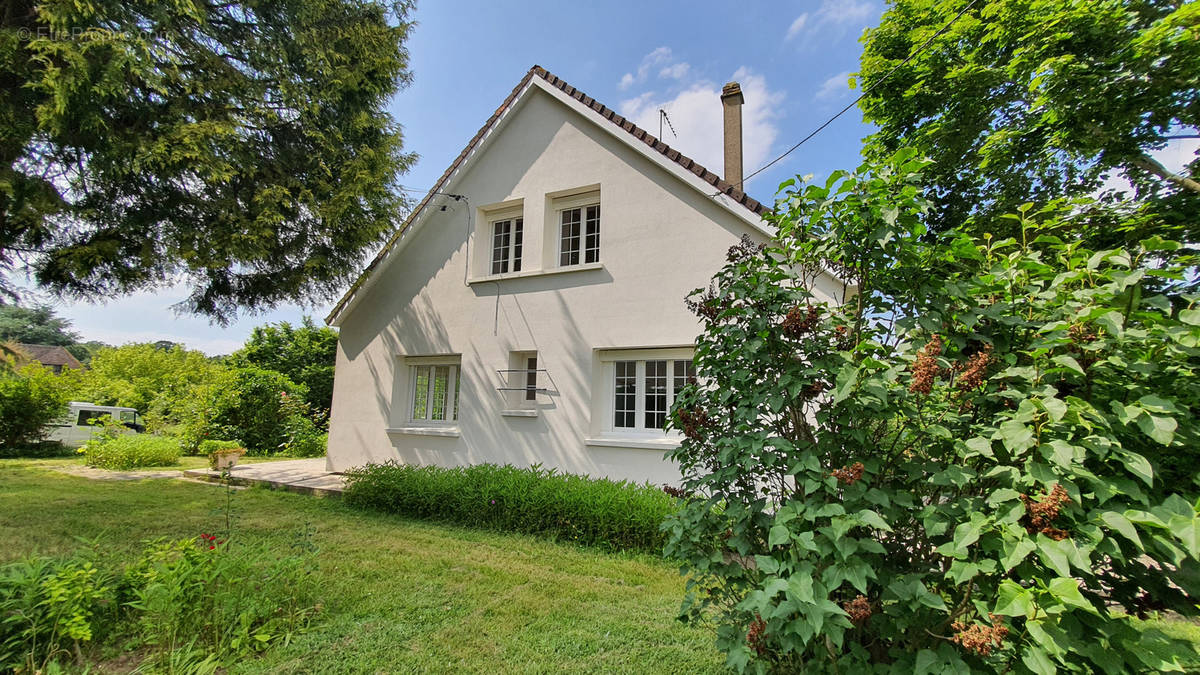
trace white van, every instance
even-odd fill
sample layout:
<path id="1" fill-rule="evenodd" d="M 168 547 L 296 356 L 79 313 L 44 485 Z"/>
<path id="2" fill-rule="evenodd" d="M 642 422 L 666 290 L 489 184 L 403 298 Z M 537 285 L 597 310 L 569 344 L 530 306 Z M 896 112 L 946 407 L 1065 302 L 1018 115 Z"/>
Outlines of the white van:
<path id="1" fill-rule="evenodd" d="M 50 432 L 47 440 L 60 442 L 69 447 L 79 447 L 89 440 L 100 431 L 100 427 L 93 424 L 93 420 L 107 416 L 120 421 L 127 429 L 137 433 L 144 431 L 144 422 L 135 409 L 126 407 L 102 406 L 84 402 L 72 401 L 69 405 L 69 410 L 66 416 L 57 420 L 49 425 Z"/>

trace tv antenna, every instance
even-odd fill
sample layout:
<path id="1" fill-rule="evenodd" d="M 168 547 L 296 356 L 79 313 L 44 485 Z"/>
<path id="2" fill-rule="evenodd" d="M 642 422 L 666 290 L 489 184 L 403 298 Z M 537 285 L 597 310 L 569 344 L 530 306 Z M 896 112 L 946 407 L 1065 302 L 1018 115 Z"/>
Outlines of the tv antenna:
<path id="1" fill-rule="evenodd" d="M 665 109 L 659 108 L 659 126 L 660 126 L 658 139 L 659 137 L 660 141 L 663 137 L 663 122 L 665 121 L 668 129 L 671 131 L 674 138 L 678 138 Z"/>

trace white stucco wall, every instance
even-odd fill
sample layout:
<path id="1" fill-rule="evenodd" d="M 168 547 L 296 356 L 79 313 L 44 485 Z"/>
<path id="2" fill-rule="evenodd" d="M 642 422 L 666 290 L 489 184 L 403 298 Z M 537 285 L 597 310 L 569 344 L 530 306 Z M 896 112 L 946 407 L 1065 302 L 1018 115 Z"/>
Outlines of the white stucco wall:
<path id="1" fill-rule="evenodd" d="M 746 233 L 761 241 L 761 235 L 700 191 L 695 190 L 547 92 L 534 88 L 511 112 L 475 161 L 445 190 L 468 196 L 471 206 L 446 199 L 448 211 L 435 210 L 342 318 L 329 439 L 329 468 L 334 471 L 385 460 L 448 466 L 487 462 L 525 466 L 535 463 L 567 472 L 662 483 L 678 480 L 678 470 L 662 457 L 666 449 L 587 444 L 598 433 L 600 404 L 607 391 L 600 379 L 598 350 L 691 345 L 701 328 L 682 302 L 689 291 L 704 286 L 724 262 L 727 249 Z M 475 256 L 491 251 L 478 208 L 523 199 L 525 273 L 538 266 L 558 244 L 544 238 L 550 205 L 546 194 L 599 184 L 601 196 L 601 268 L 469 284 L 464 279 L 483 273 Z M 407 423 L 409 375 L 403 356 L 461 354 L 458 437 L 387 432 Z M 502 417 L 507 404 L 496 369 L 508 368 L 510 351 L 536 350 L 545 375 L 538 383 L 553 390 L 538 397 L 536 418 Z M 826 279 L 827 293 L 841 292 L 832 279 Z M 468 216 L 474 229 L 467 254 Z"/>

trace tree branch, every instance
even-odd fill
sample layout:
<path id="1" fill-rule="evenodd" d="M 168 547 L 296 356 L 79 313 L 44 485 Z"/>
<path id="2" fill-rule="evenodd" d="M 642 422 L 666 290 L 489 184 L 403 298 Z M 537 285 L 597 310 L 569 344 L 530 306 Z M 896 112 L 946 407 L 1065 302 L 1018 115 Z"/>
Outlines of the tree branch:
<path id="1" fill-rule="evenodd" d="M 1159 162 L 1148 155 L 1143 154 L 1139 157 L 1133 159 L 1132 164 L 1137 167 L 1188 190 L 1196 193 L 1200 193 L 1200 183 L 1191 178 L 1174 173 L 1170 171 Z"/>

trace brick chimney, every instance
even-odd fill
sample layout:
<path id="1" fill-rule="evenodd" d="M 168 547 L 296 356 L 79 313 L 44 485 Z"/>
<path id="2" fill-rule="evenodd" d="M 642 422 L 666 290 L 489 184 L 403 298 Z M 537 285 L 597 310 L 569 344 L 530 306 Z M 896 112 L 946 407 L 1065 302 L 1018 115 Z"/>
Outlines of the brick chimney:
<path id="1" fill-rule="evenodd" d="M 732 184 L 740 189 L 743 178 L 742 119 L 742 107 L 744 100 L 739 83 L 731 82 L 724 85 L 721 95 L 724 115 L 724 180 Z"/>

